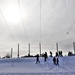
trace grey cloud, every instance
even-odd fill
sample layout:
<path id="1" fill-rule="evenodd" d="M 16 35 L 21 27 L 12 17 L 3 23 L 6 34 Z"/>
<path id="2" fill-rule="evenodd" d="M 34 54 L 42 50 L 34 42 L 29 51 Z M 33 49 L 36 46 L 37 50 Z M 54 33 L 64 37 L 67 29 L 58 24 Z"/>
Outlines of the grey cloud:
<path id="1" fill-rule="evenodd" d="M 42 52 L 43 52 L 47 49 L 48 53 L 50 49 L 52 51 L 54 52 L 56 49 L 55 44 L 56 42 L 60 42 L 64 37 L 72 24 L 75 18 L 75 1 L 73 0 L 41 0 L 42 1 L 41 8 L 41 31 L 42 47 Z M 12 33 L 15 39 L 21 44 L 23 45 L 21 47 L 23 51 L 24 49 L 24 45 L 27 46 L 27 43 L 31 42 L 32 48 L 30 49 L 34 50 L 34 49 L 36 50 L 32 53 L 34 54 L 35 53 L 36 55 L 36 51 L 39 49 L 38 45 L 40 41 L 40 0 L 24 0 L 20 0 L 20 5 L 22 13 L 24 24 L 27 36 L 29 40 L 29 42 L 27 41 L 26 36 L 24 32 L 23 24 L 22 23 L 22 19 L 19 23 L 13 24 L 15 23 L 11 24 L 12 23 L 7 21 L 7 22 Z M 62 46 L 58 48 L 60 49 L 59 50 L 63 49 L 61 50 L 66 51 L 72 50 L 73 52 L 72 42 L 75 41 L 75 34 L 74 36 L 75 28 L 75 24 L 74 24 L 66 38 L 61 42 L 63 43 L 59 43 L 59 46 Z M 2 17 L 0 17 L 0 38 L 1 36 L 0 40 L 2 40 L 2 41 L 0 43 L 1 45 L 3 42 L 3 39 L 6 40 L 10 42 L 11 43 L 11 40 L 14 45 L 15 40 L 14 42 L 12 39 L 13 39 L 7 28 L 6 28 L 3 20 Z M 3 11 L 5 9 L 7 4 L 9 5 L 10 4 L 14 4 L 14 2 L 17 6 L 18 5 L 17 0 L 10 1 L 8 0 L 7 2 L 4 0 L 0 0 L 0 7 Z M 11 44 L 8 46 L 8 50 L 12 45 L 12 44 Z M 27 51 L 27 47 L 25 50 Z M 16 47 L 13 48 L 17 49 Z M 4 38 L 2 39 L 2 36 Z M 8 43 L 7 41 L 6 43 Z M 1 13 L 0 15 L 1 16 Z M 21 17 L 20 18 L 21 20 Z"/>

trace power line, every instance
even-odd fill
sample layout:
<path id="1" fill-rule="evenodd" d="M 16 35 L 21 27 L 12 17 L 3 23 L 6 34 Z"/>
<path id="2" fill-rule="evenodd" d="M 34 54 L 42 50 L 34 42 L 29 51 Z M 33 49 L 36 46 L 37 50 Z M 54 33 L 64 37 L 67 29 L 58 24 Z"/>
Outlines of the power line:
<path id="1" fill-rule="evenodd" d="M 69 34 L 69 33 L 75 22 L 75 18 L 74 20 L 67 33 Z"/>
<path id="2" fill-rule="evenodd" d="M 41 0 L 40 1 L 40 44 L 41 42 Z"/>
<path id="3" fill-rule="evenodd" d="M 67 37 L 68 33 L 67 32 L 63 38 L 59 43 L 63 43 L 61 42 Z"/>
<path id="4" fill-rule="evenodd" d="M 15 42 L 17 43 L 9 27 L 7 22 L 6 21 L 4 16 L 1 10 L 0 8 L 0 10 L 1 14 L 4 20 L 9 32 L 10 32 L 11 35 Z"/>
<path id="5" fill-rule="evenodd" d="M 24 32 L 26 36 L 27 41 L 28 41 L 28 37 L 26 31 L 23 19 L 21 9 L 19 0 L 18 1 L 18 3 L 20 11 L 22 22 L 24 30 Z"/>
<path id="6" fill-rule="evenodd" d="M 75 22 L 75 18 L 72 24 L 66 34 L 63 38 L 59 43 L 60 43 L 66 38 L 73 26 Z"/>
<path id="7" fill-rule="evenodd" d="M 40 41 L 39 45 L 40 55 L 41 57 L 41 0 L 40 1 L 40 20 L 39 18 L 40 22 Z"/>

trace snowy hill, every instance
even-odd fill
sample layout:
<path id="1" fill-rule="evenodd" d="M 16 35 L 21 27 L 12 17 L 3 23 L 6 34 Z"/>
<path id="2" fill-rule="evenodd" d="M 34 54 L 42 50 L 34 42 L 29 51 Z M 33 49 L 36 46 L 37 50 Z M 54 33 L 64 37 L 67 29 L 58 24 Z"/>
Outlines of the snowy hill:
<path id="1" fill-rule="evenodd" d="M 14 58 L 10 59 L 12 58 L 6 59 L 7 58 L 3 59 L 0 59 L 0 75 L 75 75 L 75 57 L 73 56 L 69 57 L 59 57 L 59 67 L 57 64 L 57 66 L 53 64 L 53 60 L 52 62 L 53 58 L 49 57 L 47 61 L 48 62 L 44 62 L 44 60 L 41 56 L 40 61 L 41 63 L 36 64 L 36 58 Z"/>

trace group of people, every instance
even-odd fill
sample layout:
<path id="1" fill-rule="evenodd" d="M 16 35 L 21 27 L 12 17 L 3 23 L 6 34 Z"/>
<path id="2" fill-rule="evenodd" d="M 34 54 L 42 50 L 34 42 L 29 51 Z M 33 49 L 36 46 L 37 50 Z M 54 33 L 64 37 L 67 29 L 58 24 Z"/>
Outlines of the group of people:
<path id="1" fill-rule="evenodd" d="M 55 65 L 59 65 L 59 61 L 58 56 L 57 57 L 53 57 L 53 61 Z"/>
<path id="2" fill-rule="evenodd" d="M 54 56 L 56 57 L 53 57 L 53 61 L 54 65 L 59 65 L 59 61 L 58 56 Z M 37 54 L 36 57 L 36 64 L 39 63 L 40 63 L 39 56 L 39 54 Z M 47 52 L 45 52 L 44 57 L 44 62 L 46 62 L 48 57 Z"/>
<path id="3" fill-rule="evenodd" d="M 44 57 L 44 62 L 46 62 L 48 57 L 47 52 L 45 52 Z M 39 58 L 39 54 L 37 54 L 36 57 L 36 64 L 39 63 L 40 63 Z"/>

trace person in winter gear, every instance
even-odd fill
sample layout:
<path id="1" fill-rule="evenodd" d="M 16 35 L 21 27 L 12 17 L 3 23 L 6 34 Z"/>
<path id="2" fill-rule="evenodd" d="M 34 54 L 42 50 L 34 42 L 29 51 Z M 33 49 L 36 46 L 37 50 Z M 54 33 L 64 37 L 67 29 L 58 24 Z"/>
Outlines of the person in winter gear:
<path id="1" fill-rule="evenodd" d="M 36 57 L 36 64 L 39 63 L 40 63 L 39 58 L 39 54 L 37 54 Z"/>
<path id="2" fill-rule="evenodd" d="M 47 56 L 47 52 L 45 52 L 44 57 L 44 62 L 46 62 L 48 57 Z"/>
<path id="3" fill-rule="evenodd" d="M 56 57 L 53 57 L 53 62 L 56 66 Z"/>
<path id="4" fill-rule="evenodd" d="M 57 60 L 57 65 L 59 65 L 59 61 L 58 56 L 56 60 Z"/>

